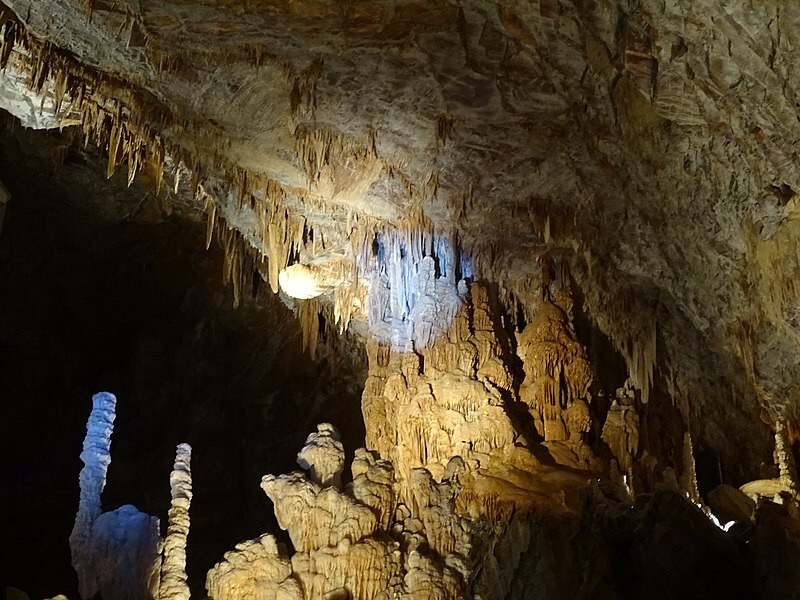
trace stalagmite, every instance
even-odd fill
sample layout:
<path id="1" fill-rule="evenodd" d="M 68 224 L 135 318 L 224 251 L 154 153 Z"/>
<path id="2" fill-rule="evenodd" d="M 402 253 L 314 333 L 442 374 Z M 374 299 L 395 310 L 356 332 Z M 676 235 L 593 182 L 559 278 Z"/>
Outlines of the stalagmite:
<path id="1" fill-rule="evenodd" d="M 344 467 L 344 449 L 338 432 L 334 426 L 328 423 L 324 423 L 317 426 L 317 432 L 309 434 L 304 446 L 297 456 L 297 461 L 300 466 L 307 471 L 311 480 L 324 487 L 328 486 L 341 487 L 341 474 Z"/>
<path id="2" fill-rule="evenodd" d="M 774 457 L 779 470 L 779 479 L 782 486 L 793 498 L 800 499 L 800 487 L 798 484 L 798 478 L 796 466 L 792 453 L 791 446 L 787 438 L 787 428 L 785 420 L 781 419 L 776 424 Z"/>
<path id="3" fill-rule="evenodd" d="M 692 440 L 691 433 L 687 431 L 684 433 L 682 458 L 683 462 L 683 470 L 681 474 L 680 481 L 681 488 L 690 500 L 699 505 L 701 501 L 700 494 L 698 487 Z"/>
<path id="4" fill-rule="evenodd" d="M 214 566 L 208 573 L 206 580 L 206 587 L 209 597 L 215 600 L 239 600 L 250 598 L 261 600 L 304 600 L 305 596 L 298 581 L 292 575 L 292 564 L 273 536 L 265 535 L 257 539 L 237 544 L 235 550 L 226 553 L 223 561 Z"/>
<path id="5" fill-rule="evenodd" d="M 396 500 L 396 493 L 394 487 L 394 469 L 390 462 L 379 458 L 376 453 L 361 448 L 356 450 L 354 459 L 351 468 L 353 478 L 352 491 L 354 498 L 372 509 L 376 514 L 379 524 L 384 530 L 388 530 L 395 510 Z"/>
<path id="6" fill-rule="evenodd" d="M 295 472 L 290 474 L 277 476 L 265 475 L 260 486 L 275 505 L 275 514 L 280 526 L 287 530 L 295 548 L 300 551 L 309 551 L 336 544 L 340 541 L 346 539 L 354 543 L 370 535 L 375 531 L 377 524 L 376 515 L 367 507 L 359 503 L 344 493 L 333 487 L 322 487 L 308 479 L 301 473 Z"/>
<path id="7" fill-rule="evenodd" d="M 172 500 L 169 512 L 167 533 L 164 543 L 164 555 L 161 571 L 161 578 L 159 590 L 161 600 L 188 600 L 190 596 L 186 572 L 186 546 L 190 523 L 189 512 L 192 497 L 191 460 L 191 446 L 185 443 L 178 445 L 176 455 L 174 468 L 170 476 L 170 481 Z"/>
<path id="8" fill-rule="evenodd" d="M 741 489 L 783 502 L 789 523 L 800 483 L 796 470 L 800 249 L 797 75 L 799 9 L 791 2 L 320 2 L 129 2 L 0 0 L 0 106 L 12 109 L 24 126 L 76 125 L 79 134 L 49 132 L 68 196 L 96 170 L 95 152 L 103 155 L 104 218 L 121 199 L 142 198 L 124 235 L 141 235 L 167 203 L 193 223 L 205 208 L 205 239 L 221 245 L 223 281 L 231 287 L 241 326 L 248 326 L 266 283 L 297 316 L 305 348 L 320 355 L 319 376 L 352 377 L 341 365 L 359 361 L 366 346 L 366 378 L 361 403 L 366 447 L 355 450 L 351 482 L 343 482 L 345 444 L 332 424 L 320 424 L 296 456 L 302 471 L 265 476 L 261 483 L 293 548 L 267 535 L 238 545 L 207 576 L 210 597 L 229 599 L 411 599 L 565 597 L 653 596 L 638 586 L 650 576 L 669 598 L 680 567 L 704 575 L 705 548 L 675 552 L 670 540 L 687 499 L 700 501 L 690 434 L 694 434 L 703 483 L 765 477 Z M 185 568 L 191 487 L 189 446 L 178 447 L 163 566 L 158 557 L 158 521 L 128 505 L 101 512 L 114 408 L 98 397 L 84 448 L 80 506 L 70 542 L 83 597 L 188 598 Z M 275 338 L 296 325 L 277 310 L 275 331 L 255 331 L 256 343 L 238 352 L 205 352 L 230 337 L 216 298 L 186 285 L 200 270 L 183 271 L 158 298 L 157 319 L 125 330 L 148 341 L 174 299 L 182 316 L 160 332 L 191 347 L 174 355 L 216 392 L 229 380 L 230 395 L 267 380 L 303 391 L 305 382 L 260 372 L 260 353 L 280 348 L 281 364 L 292 367 L 294 337 Z M 332 388 L 296 407 L 278 406 L 265 390 L 214 424 L 212 412 L 199 405 L 190 425 L 198 442 L 243 418 L 289 415 L 355 418 Z M 44 171 L 18 131 L 2 142 L 3 178 Z M 755 503 L 732 556 L 751 555 L 790 539 L 790 526 L 744 545 L 766 502 Z M 176 184 L 154 201 L 131 183 L 144 166 L 157 194 L 165 175 Z M 145 403 L 132 427 L 146 440 L 164 440 L 145 429 L 162 420 Z M 158 390 L 166 399 L 194 387 L 181 376 Z M 144 255 L 130 281 L 158 272 Z M 632 503 L 611 479 L 644 492 Z M 361 424 L 347 421 L 343 434 L 358 437 Z M 4 304 L 29 308 L 15 291 Z M 630 383 L 607 403 L 608 395 L 626 378 Z M 9 217 L 1 243 L 12 242 Z M 764 571 L 740 569 L 760 582 Z M 613 561 L 635 554 L 621 569 Z M 177 218 L 157 228 L 169 233 Z"/>
<path id="9" fill-rule="evenodd" d="M 100 393 L 93 396 L 93 406 L 87 425 L 87 432 L 81 455 L 84 466 L 80 474 L 80 499 L 74 527 L 70 539 L 73 566 L 78 576 L 79 592 L 82 597 L 89 598 L 99 594 L 106 600 L 139 600 L 146 597 L 158 598 L 161 545 L 158 518 L 142 513 L 132 505 L 125 505 L 113 511 L 101 512 L 101 494 L 105 485 L 107 469 L 111 461 L 110 444 L 116 405 L 116 397 L 109 393 Z"/>
<path id="10" fill-rule="evenodd" d="M 110 444 L 115 416 L 116 397 L 109 393 L 98 393 L 92 397 L 93 407 L 87 423 L 87 434 L 85 438 L 81 455 L 84 466 L 80 474 L 80 495 L 79 506 L 74 525 L 70 538 L 70 546 L 73 566 L 78 576 L 79 592 L 82 598 L 92 598 L 98 591 L 94 543 L 92 529 L 101 512 L 101 493 L 105 486 L 107 469 L 111 461 Z"/>
<path id="11" fill-rule="evenodd" d="M 459 476 L 464 472 L 463 462 L 455 461 L 448 467 L 443 484 L 436 483 L 425 469 L 415 470 L 415 505 L 419 519 L 405 505 L 397 504 L 394 473 L 390 463 L 363 449 L 358 449 L 352 466 L 353 482 L 344 492 L 332 487 L 323 488 L 301 473 L 264 477 L 262 487 L 273 501 L 279 524 L 289 532 L 296 552 L 290 556 L 269 536 L 240 544 L 209 572 L 206 583 L 209 597 L 215 600 L 236 600 L 249 597 L 288 600 L 332 598 L 351 598 L 355 600 L 412 600 L 419 598 L 464 599 L 462 573 L 468 573 L 466 558 L 470 540 L 466 521 L 454 511 Z M 331 426 L 323 425 L 308 438 L 316 439 Z"/>
<path id="12" fill-rule="evenodd" d="M 92 530 L 92 545 L 94 573 L 99 594 L 105 600 L 138 600 L 149 597 L 158 598 L 161 542 L 159 531 L 159 519 L 142 512 L 132 505 L 124 505 L 115 510 L 102 513 L 97 519 Z"/>
<path id="13" fill-rule="evenodd" d="M 633 461 L 637 454 L 639 445 L 639 419 L 634 406 L 635 397 L 632 384 L 626 381 L 626 385 L 618 390 L 607 415 L 602 431 L 602 439 L 608 445 L 622 475 L 626 476 L 629 482 L 632 477 Z"/>

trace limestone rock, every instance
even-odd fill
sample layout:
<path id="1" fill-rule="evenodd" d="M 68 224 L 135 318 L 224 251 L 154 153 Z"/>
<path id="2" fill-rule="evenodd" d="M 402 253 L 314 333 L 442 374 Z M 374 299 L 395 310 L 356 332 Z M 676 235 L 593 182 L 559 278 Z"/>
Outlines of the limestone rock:
<path id="1" fill-rule="evenodd" d="M 354 543 L 372 534 L 377 526 L 377 518 L 371 509 L 357 502 L 336 488 L 330 487 L 323 488 L 318 484 L 306 478 L 302 473 L 296 472 L 279 476 L 265 475 L 260 486 L 275 505 L 275 512 L 279 525 L 288 532 L 296 550 L 306 552 L 329 546 L 336 546 L 342 539 Z"/>
<path id="2" fill-rule="evenodd" d="M 92 529 L 92 539 L 96 584 L 101 597 L 111 600 L 137 600 L 147 596 L 159 597 L 160 554 L 162 545 L 159 529 L 159 519 L 140 511 L 132 505 L 124 505 L 116 510 L 104 512 L 97 518 Z"/>
<path id="3" fill-rule="evenodd" d="M 354 498 L 363 504 L 372 508 L 376 515 L 380 527 L 385 530 L 389 529 L 395 511 L 396 497 L 394 475 L 394 470 L 391 463 L 377 457 L 375 453 L 361 448 L 356 450 L 354 459 L 351 467 L 353 476 L 352 493 Z"/>
<path id="4" fill-rule="evenodd" d="M 571 328 L 567 314 L 555 304 L 545 301 L 538 308 L 535 318 L 518 337 L 518 351 L 525 370 L 525 380 L 520 389 L 520 397 L 530 408 L 534 415 L 539 432 L 546 441 L 558 441 L 568 439 L 572 433 L 578 436 L 588 429 L 586 418 L 588 411 L 581 411 L 581 417 L 574 413 L 573 404 L 579 401 L 585 404 L 589 399 L 588 390 L 592 380 L 591 370 L 583 349 L 578 342 Z M 571 418 L 564 414 L 569 409 L 573 410 Z M 575 428 L 574 432 L 568 428 L 568 420 Z"/>
<path id="5" fill-rule="evenodd" d="M 328 486 L 341 487 L 341 474 L 344 467 L 344 449 L 338 432 L 335 427 L 327 423 L 318 425 L 317 432 L 309 435 L 303 448 L 298 454 L 297 461 L 302 468 L 308 471 L 309 477 L 315 482 L 324 487 Z"/>
<path id="6" fill-rule="evenodd" d="M 110 449 L 111 437 L 115 417 L 116 399 L 111 393 L 101 393 L 93 396 L 92 401 L 93 406 L 87 424 L 87 431 L 81 456 L 84 466 L 80 474 L 80 499 L 74 527 L 70 536 L 70 545 L 73 566 L 78 574 L 79 588 L 82 597 L 91 597 L 99 591 L 96 579 L 97 574 L 93 546 L 93 527 L 101 512 L 101 494 L 105 485 L 108 466 L 111 462 Z"/>
<path id="7" fill-rule="evenodd" d="M 186 571 L 186 547 L 190 524 L 189 510 L 192 498 L 191 459 L 191 445 L 183 443 L 177 447 L 175 462 L 170 478 L 171 493 L 172 499 L 168 517 L 168 527 L 164 545 L 164 553 L 159 590 L 159 600 L 189 600 L 190 595 Z"/>
<path id="8" fill-rule="evenodd" d="M 639 447 L 639 419 L 634 406 L 632 391 L 621 390 L 617 391 L 617 398 L 613 400 L 605 421 L 602 432 L 602 438 L 609 447 L 621 470 L 630 476 L 633 464 L 633 460 L 637 455 Z"/>
<path id="9" fill-rule="evenodd" d="M 353 544 L 347 539 L 343 539 L 339 544 L 322 548 L 306 553 L 295 554 L 292 558 L 292 567 L 303 588 L 306 598 L 350 597 L 366 600 L 390 600 L 393 596 L 392 587 L 400 572 L 399 552 L 394 544 L 384 542 L 373 539 L 365 539 Z M 343 591 L 345 595 L 335 596 Z"/>
<path id="10" fill-rule="evenodd" d="M 723 522 L 733 521 L 744 522 L 749 522 L 753 517 L 755 511 L 756 503 L 744 492 L 727 484 L 723 484 L 708 493 L 708 504 L 713 513 Z"/>
<path id="11" fill-rule="evenodd" d="M 298 581 L 292 577 L 292 567 L 289 558 L 282 554 L 274 536 L 265 535 L 258 539 L 237 544 L 235 550 L 226 553 L 223 561 L 214 566 L 209 572 L 206 579 L 206 588 L 211 599 L 218 600 L 238 600 L 242 598 L 257 598 L 281 600 L 303 600 L 305 597 Z"/>

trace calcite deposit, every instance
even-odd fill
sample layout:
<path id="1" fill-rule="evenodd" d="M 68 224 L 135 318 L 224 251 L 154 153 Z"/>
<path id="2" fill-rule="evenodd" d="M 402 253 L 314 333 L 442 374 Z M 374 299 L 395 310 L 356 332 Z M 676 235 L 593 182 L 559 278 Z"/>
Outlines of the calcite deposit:
<path id="1" fill-rule="evenodd" d="M 195 450 L 206 456 L 239 443 L 239 431 L 262 425 L 277 449 L 290 448 L 301 470 L 265 475 L 260 483 L 284 537 L 263 529 L 229 549 L 205 577 L 211 599 L 568 598 L 791 597 L 798 543 L 800 432 L 800 232 L 798 144 L 800 140 L 800 4 L 779 1 L 661 0 L 532 1 L 314 0 L 1 0 L 0 5 L 0 106 L 4 124 L 65 132 L 46 151 L 48 170 L 75 169 L 102 160 L 101 172 L 121 189 L 151 189 L 118 222 L 135 222 L 143 202 L 160 216 L 204 221 L 197 245 L 219 246 L 226 304 L 252 306 L 266 288 L 292 311 L 309 357 L 328 367 L 361 360 L 366 378 L 358 392 L 364 431 L 351 426 L 359 415 L 315 419 L 317 431 L 272 431 L 273 407 L 306 415 L 343 398 L 308 398 L 286 408 L 282 389 L 265 398 L 198 398 L 219 421 L 237 420 L 237 434 L 204 436 L 217 424 L 198 426 Z M 97 395 L 84 446 L 78 512 L 70 544 L 81 596 L 189 598 L 188 541 L 193 487 L 188 446 L 177 447 L 168 528 L 128 505 L 103 513 L 101 500 L 110 454 L 114 397 Z M 246 334 L 281 350 L 281 326 Z M 190 347 L 218 335 L 204 320 L 192 331 Z M 16 205 L 0 184 L 0 230 Z M 250 463 L 234 489 L 259 486 L 250 473 L 269 470 Z M 153 404 L 166 418 L 187 418 L 190 410 Z M 12 137 L 1 145 L 14 160 L 28 161 Z M 231 384 L 253 371 L 254 357 L 245 357 Z M 200 355 L 188 371 L 203 374 L 207 358 Z M 154 365 L 166 365 L 175 355 L 165 350 Z"/>
<path id="2" fill-rule="evenodd" d="M 73 566 L 78 576 L 81 598 L 103 597 L 112 600 L 139 600 L 146 597 L 155 600 L 187 600 L 190 596 L 186 575 L 186 539 L 189 532 L 189 510 L 192 494 L 192 485 L 190 465 L 191 447 L 187 444 L 180 444 L 177 449 L 174 468 L 170 478 L 172 497 L 166 539 L 161 538 L 158 518 L 145 514 L 129 503 L 111 511 L 102 511 L 101 494 L 106 482 L 106 475 L 111 459 L 110 446 L 116 412 L 116 396 L 103 392 L 94 395 L 81 457 L 84 464 L 80 477 L 81 497 L 70 541 Z"/>

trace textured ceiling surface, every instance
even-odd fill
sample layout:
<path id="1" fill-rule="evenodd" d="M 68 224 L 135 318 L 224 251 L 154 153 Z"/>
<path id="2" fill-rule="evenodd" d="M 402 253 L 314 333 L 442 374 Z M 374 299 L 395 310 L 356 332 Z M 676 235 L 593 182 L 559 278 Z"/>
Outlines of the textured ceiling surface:
<path id="1" fill-rule="evenodd" d="M 794 281 L 799 271 L 797 207 L 800 178 L 796 153 L 800 132 L 797 101 L 800 6 L 781 1 L 658 0 L 414 1 L 119 0 L 4 0 L 30 32 L 163 111 L 158 118 L 141 115 L 158 134 L 194 154 L 221 154 L 234 166 L 268 178 L 299 199 L 294 205 L 331 240 L 344 239 L 353 214 L 394 225 L 421 211 L 438 232 L 455 233 L 485 276 L 522 299 L 535 292 L 542 256 L 564 261 L 581 288 L 588 313 L 625 353 L 635 357 L 657 331 L 657 368 L 674 400 L 696 416 L 701 437 L 724 452 L 736 436 L 749 435 L 767 445 L 764 423 L 772 424 L 781 411 L 796 420 L 800 377 L 800 313 Z"/>

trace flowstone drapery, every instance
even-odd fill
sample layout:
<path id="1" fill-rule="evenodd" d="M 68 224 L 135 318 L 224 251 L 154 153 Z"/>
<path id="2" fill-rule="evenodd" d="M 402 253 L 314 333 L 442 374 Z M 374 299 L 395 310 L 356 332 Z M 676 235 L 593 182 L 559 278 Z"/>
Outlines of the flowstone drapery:
<path id="1" fill-rule="evenodd" d="M 539 433 L 546 441 L 560 441 L 572 438 L 578 440 L 589 430 L 591 423 L 588 410 L 589 388 L 592 382 L 592 372 L 583 348 L 577 340 L 566 312 L 560 306 L 545 300 L 537 309 L 534 320 L 518 336 L 518 351 L 525 370 L 525 379 L 520 389 L 520 399 L 529 406 Z"/>

